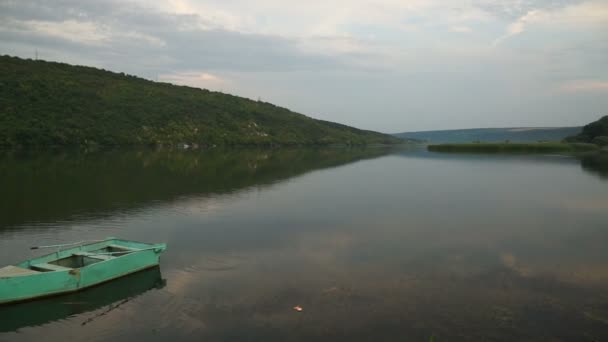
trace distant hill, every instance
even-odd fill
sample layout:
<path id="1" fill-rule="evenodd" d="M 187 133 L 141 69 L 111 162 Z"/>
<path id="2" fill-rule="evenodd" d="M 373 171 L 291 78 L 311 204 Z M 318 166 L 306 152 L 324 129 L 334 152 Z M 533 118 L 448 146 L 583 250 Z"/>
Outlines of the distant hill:
<path id="1" fill-rule="evenodd" d="M 564 140 L 571 142 L 576 142 L 593 143 L 602 146 L 608 145 L 608 116 L 605 116 L 600 119 L 596 121 L 584 126 L 579 134 L 570 136 Z"/>
<path id="2" fill-rule="evenodd" d="M 518 128 L 486 128 L 470 129 L 450 130 L 430 131 L 408 132 L 393 134 L 395 136 L 403 139 L 407 138 L 421 140 L 434 143 L 454 143 L 483 142 L 505 142 L 503 141 L 520 142 L 555 141 L 560 141 L 569 136 L 577 134 L 581 131 L 581 127 L 520 127 Z"/>
<path id="3" fill-rule="evenodd" d="M 319 145 L 340 144 L 357 145 L 381 143 L 400 143 L 399 139 L 389 135 L 358 129 L 340 124 L 314 119 L 268 103 L 196 88 L 155 82 L 132 76 L 89 67 L 42 61 L 27 60 L 8 56 L 0 56 L 0 146 L 133 145 L 153 145 L 198 144 L 203 146 L 218 145 Z"/>

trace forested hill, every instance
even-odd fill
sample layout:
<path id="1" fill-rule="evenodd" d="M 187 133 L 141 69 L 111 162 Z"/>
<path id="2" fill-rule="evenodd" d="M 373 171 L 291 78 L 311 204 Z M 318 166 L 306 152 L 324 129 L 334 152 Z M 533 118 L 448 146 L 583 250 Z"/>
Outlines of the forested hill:
<path id="1" fill-rule="evenodd" d="M 221 145 L 305 145 L 399 143 L 399 139 L 385 134 L 357 129 L 340 124 L 314 119 L 271 104 L 202 89 L 155 82 L 132 76 L 89 67 L 42 61 L 26 60 L 14 57 L 0 56 L 0 146 L 136 145 L 155 145 L 198 144 L 202 146 Z"/>
<path id="2" fill-rule="evenodd" d="M 567 137 L 579 133 L 582 127 L 526 127 L 524 128 L 520 127 L 518 128 L 488 128 L 466 129 L 452 130 L 430 131 L 408 132 L 393 134 L 396 136 L 404 139 L 408 138 L 421 140 L 434 143 L 459 143 L 482 142 L 502 142 L 506 141 L 517 142 L 559 141 Z"/>
<path id="3" fill-rule="evenodd" d="M 564 140 L 571 142 L 578 142 L 593 143 L 602 146 L 608 146 L 608 115 L 603 117 L 598 120 L 588 124 L 584 126 L 580 134 L 568 137 Z"/>

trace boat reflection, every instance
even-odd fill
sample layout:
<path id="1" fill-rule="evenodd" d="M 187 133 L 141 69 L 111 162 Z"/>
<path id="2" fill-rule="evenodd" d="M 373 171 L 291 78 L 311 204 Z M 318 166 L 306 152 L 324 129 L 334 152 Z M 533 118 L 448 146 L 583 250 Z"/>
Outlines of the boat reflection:
<path id="1" fill-rule="evenodd" d="M 85 325 L 93 321 L 97 317 L 109 314 L 113 310 L 139 296 L 151 290 L 164 288 L 167 280 L 162 279 L 160 267 L 154 267 L 84 291 L 23 303 L 0 307 L 0 332 L 13 332 L 25 327 L 38 326 L 51 322 L 66 319 L 80 314 L 106 308 L 97 315 L 87 319 L 81 324 Z"/>

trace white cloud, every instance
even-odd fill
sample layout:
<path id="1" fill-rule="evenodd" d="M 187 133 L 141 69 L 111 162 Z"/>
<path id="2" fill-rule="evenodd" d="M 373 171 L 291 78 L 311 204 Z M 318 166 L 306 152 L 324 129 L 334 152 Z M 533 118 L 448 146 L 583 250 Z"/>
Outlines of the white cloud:
<path id="1" fill-rule="evenodd" d="M 451 26 L 449 29 L 449 31 L 459 33 L 471 33 L 473 30 L 469 27 L 461 25 L 457 26 Z"/>
<path id="2" fill-rule="evenodd" d="M 449 40 L 438 37 L 437 32 L 451 31 L 464 34 L 476 32 L 473 26 L 488 22 L 490 16 L 466 0 L 453 0 L 447 2 L 443 0 L 337 0 L 333 1 L 311 0 L 304 3 L 287 3 L 278 0 L 230 1 L 163 0 L 159 2 L 159 8 L 176 13 L 198 16 L 203 24 L 199 27 L 209 29 L 209 22 L 223 29 L 249 34 L 269 35 L 294 40 L 302 55 L 331 57 L 341 60 L 344 65 L 361 70 L 371 70 L 397 68 L 407 63 L 409 69 L 420 61 L 412 61 L 424 51 L 434 56 L 425 56 L 423 62 L 430 59 L 437 60 L 436 52 L 449 50 L 444 45 L 459 45 L 455 34 Z"/>
<path id="3" fill-rule="evenodd" d="M 498 45 L 507 39 L 522 33 L 526 30 L 527 26 L 531 23 L 542 20 L 542 17 L 546 15 L 544 12 L 537 10 L 531 10 L 521 17 L 514 22 L 509 25 L 505 34 L 494 41 L 492 45 Z"/>
<path id="4" fill-rule="evenodd" d="M 140 41 L 153 47 L 162 47 L 166 46 L 166 42 L 160 38 L 150 35 L 134 31 L 130 31 L 126 32 L 118 32 L 113 34 L 119 35 L 130 40 Z"/>
<path id="5" fill-rule="evenodd" d="M 87 22 L 72 20 L 68 20 L 61 22 L 31 20 L 23 23 L 31 30 L 40 34 L 54 37 L 76 42 L 88 44 L 102 44 L 108 41 L 110 37 L 109 30 L 105 27 L 99 25 L 92 22 Z"/>
<path id="6" fill-rule="evenodd" d="M 493 45 L 498 45 L 512 37 L 523 33 L 532 26 L 541 27 L 549 31 L 559 32 L 562 31 L 579 31 L 593 29 L 601 29 L 608 30 L 608 2 L 602 1 L 590 1 L 571 5 L 563 7 L 547 9 L 534 9 L 527 12 L 509 25 L 504 35 L 495 40 Z M 608 39 L 608 35 L 605 34 L 606 39 Z"/>
<path id="7" fill-rule="evenodd" d="M 564 83 L 559 86 L 559 90 L 563 92 L 570 93 L 575 92 L 604 92 L 608 93 L 608 81 L 596 80 L 575 80 Z"/>
<path id="8" fill-rule="evenodd" d="M 202 74 L 198 75 L 198 78 L 204 81 L 213 82 L 222 82 L 224 81 L 220 78 L 214 75 L 207 73 L 200 73 Z"/>
<path id="9" fill-rule="evenodd" d="M 589 1 L 584 3 L 563 8 L 561 11 L 556 11 L 550 19 L 555 21 L 558 24 L 573 26 L 577 27 L 578 29 L 589 28 L 593 26 L 599 26 L 608 28 L 608 2 L 604 1 Z"/>
<path id="10" fill-rule="evenodd" d="M 229 84 L 229 81 L 218 76 L 207 72 L 178 72 L 180 73 L 164 74 L 158 75 L 158 80 L 162 82 L 166 82 L 180 85 L 184 85 L 201 88 L 215 90 L 220 90 Z"/>

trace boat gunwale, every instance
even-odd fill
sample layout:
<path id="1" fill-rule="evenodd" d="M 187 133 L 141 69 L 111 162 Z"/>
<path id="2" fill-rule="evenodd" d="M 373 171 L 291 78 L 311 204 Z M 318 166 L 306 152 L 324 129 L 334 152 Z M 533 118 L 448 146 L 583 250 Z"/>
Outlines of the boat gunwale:
<path id="1" fill-rule="evenodd" d="M 106 247 L 115 242 L 124 242 L 145 245 L 150 249 L 161 249 L 161 252 L 166 249 L 166 244 L 162 243 L 149 243 L 120 239 L 113 237 L 108 237 L 106 239 L 65 249 L 61 249 L 54 252 L 32 258 L 14 265 L 14 266 L 28 269 L 33 265 L 40 263 L 47 263 L 71 256 L 75 253 L 82 252 L 88 253 L 82 249 L 83 247 L 95 245 L 100 245 L 101 248 Z M 117 258 L 146 250 L 142 249 L 138 250 L 134 248 L 131 252 L 117 256 L 111 259 L 99 259 L 100 261 L 94 263 L 96 264 L 100 262 L 111 261 Z M 58 258 L 48 260 L 46 259 L 54 255 Z M 78 268 L 72 268 L 72 270 L 85 268 L 89 265 Z M 0 277 L 0 279 L 9 278 L 13 278 L 11 277 Z M 65 272 L 63 271 L 50 271 L 53 272 Z M 125 247 L 125 248 L 129 249 L 132 247 Z M 60 256 L 61 253 L 66 255 Z M 87 256 L 93 258 L 95 256 Z"/>

